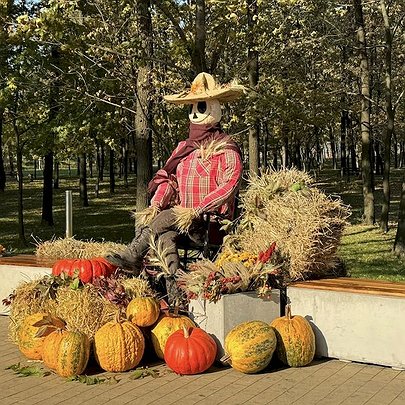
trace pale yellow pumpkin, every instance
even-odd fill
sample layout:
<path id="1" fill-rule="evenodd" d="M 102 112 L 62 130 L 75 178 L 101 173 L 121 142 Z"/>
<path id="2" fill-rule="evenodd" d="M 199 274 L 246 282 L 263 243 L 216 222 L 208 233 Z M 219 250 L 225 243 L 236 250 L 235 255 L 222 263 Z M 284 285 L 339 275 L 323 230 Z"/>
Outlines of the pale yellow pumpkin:
<path id="1" fill-rule="evenodd" d="M 183 326 L 187 328 L 190 327 L 196 327 L 195 323 L 189 318 L 185 316 L 176 315 L 170 314 L 164 314 L 159 317 L 157 322 L 151 331 L 151 337 L 153 346 L 157 355 L 160 359 L 164 359 L 164 351 L 167 340 L 171 334 L 178 330 L 183 329 Z"/>
<path id="2" fill-rule="evenodd" d="M 131 300 L 127 308 L 126 313 L 127 319 L 136 325 L 142 327 L 146 327 L 150 326 L 154 324 L 158 318 L 160 313 L 160 307 L 159 303 L 155 298 L 149 297 L 138 297 Z"/>

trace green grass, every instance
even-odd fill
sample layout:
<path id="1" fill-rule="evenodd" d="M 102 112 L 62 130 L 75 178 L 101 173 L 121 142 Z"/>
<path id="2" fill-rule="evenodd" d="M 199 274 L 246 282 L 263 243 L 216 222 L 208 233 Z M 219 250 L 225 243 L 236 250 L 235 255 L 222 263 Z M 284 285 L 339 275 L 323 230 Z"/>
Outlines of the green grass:
<path id="1" fill-rule="evenodd" d="M 344 262 L 349 273 L 352 277 L 380 279 L 405 282 L 405 259 L 399 259 L 392 251 L 395 235 L 394 228 L 387 233 L 382 233 L 378 227 L 359 225 L 350 225 L 345 231 L 338 252 L 339 256 Z"/>
<path id="2" fill-rule="evenodd" d="M 28 171 L 24 186 L 24 213 L 25 231 L 29 246 L 21 247 L 18 242 L 17 197 L 17 182 L 9 180 L 5 193 L 0 194 L 0 243 L 10 251 L 25 253 L 33 252 L 35 248 L 34 239 L 48 240 L 53 237 L 63 237 L 65 233 L 65 190 L 73 190 L 73 231 L 77 239 L 107 240 L 122 243 L 129 243 L 134 235 L 133 222 L 129 213 L 135 208 L 135 177 L 130 178 L 129 187 L 125 188 L 122 180 L 117 179 L 116 192 L 110 196 L 107 181 L 101 184 L 99 199 L 94 196 L 95 178 L 89 179 L 89 207 L 83 208 L 79 196 L 77 178 L 69 177 L 66 172 L 60 180 L 60 188 L 54 191 L 54 227 L 41 226 L 42 180 L 28 182 Z M 338 171 L 326 168 L 320 174 L 317 179 L 317 186 L 328 194 L 341 196 L 345 204 L 350 205 L 352 210 L 351 223 L 345 231 L 339 250 L 339 255 L 346 265 L 347 270 L 352 277 L 383 279 L 397 281 L 405 281 L 405 260 L 397 258 L 392 252 L 396 229 L 396 222 L 402 173 L 399 169 L 392 172 L 392 202 L 390 214 L 390 231 L 385 234 L 376 227 L 361 225 L 362 199 L 361 181 L 357 178 L 341 179 Z M 380 214 L 380 204 L 382 193 L 381 176 L 376 176 L 376 219 Z"/>

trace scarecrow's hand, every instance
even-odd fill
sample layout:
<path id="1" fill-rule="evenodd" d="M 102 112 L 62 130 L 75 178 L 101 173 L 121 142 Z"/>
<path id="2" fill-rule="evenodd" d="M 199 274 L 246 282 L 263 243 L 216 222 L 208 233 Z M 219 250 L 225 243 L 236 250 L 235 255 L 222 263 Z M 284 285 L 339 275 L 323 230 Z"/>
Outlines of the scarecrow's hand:
<path id="1" fill-rule="evenodd" d="M 175 206 L 173 209 L 175 216 L 175 225 L 180 232 L 183 233 L 187 233 L 188 230 L 193 220 L 199 216 L 199 213 L 193 208 L 186 208 L 179 206 Z"/>
<path id="2" fill-rule="evenodd" d="M 134 212 L 135 222 L 137 227 L 143 227 L 149 225 L 151 222 L 157 215 L 160 211 L 160 208 L 157 206 L 151 206 L 139 212 Z"/>

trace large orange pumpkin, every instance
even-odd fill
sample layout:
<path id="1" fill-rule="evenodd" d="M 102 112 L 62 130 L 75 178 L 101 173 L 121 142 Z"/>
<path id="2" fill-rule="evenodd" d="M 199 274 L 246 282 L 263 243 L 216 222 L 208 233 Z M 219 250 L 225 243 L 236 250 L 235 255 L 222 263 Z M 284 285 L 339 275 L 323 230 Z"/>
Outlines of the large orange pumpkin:
<path id="1" fill-rule="evenodd" d="M 308 365 L 313 360 L 315 353 L 315 337 L 310 323 L 303 317 L 299 315 L 291 316 L 291 309 L 290 305 L 287 305 L 286 310 L 286 315 L 282 317 L 277 318 L 272 321 L 271 325 L 275 330 L 277 338 L 277 343 L 276 354 L 280 361 L 291 367 L 299 367 Z"/>
<path id="2" fill-rule="evenodd" d="M 192 327 L 190 328 L 183 327 L 182 329 L 171 334 L 167 340 L 164 352 L 164 359 L 167 365 L 175 372 L 182 375 L 189 375 L 201 373 L 207 370 L 215 361 L 217 350 L 217 345 L 213 338 L 208 333 L 201 329 Z"/>
<path id="3" fill-rule="evenodd" d="M 151 297 L 138 297 L 131 300 L 126 310 L 127 319 L 136 325 L 142 327 L 146 327 L 150 326 L 154 324 L 158 318 L 160 313 L 160 307 L 159 302 L 155 299 Z"/>
<path id="4" fill-rule="evenodd" d="M 98 258 L 86 259 L 62 259 L 57 261 L 52 268 L 52 275 L 58 276 L 63 273 L 64 273 L 72 277 L 77 273 L 78 277 L 84 283 L 91 283 L 94 279 L 102 276 L 107 277 L 114 273 L 117 268 L 116 266 L 110 263 L 105 258 L 99 257 Z"/>
<path id="5" fill-rule="evenodd" d="M 40 312 L 27 316 L 24 320 L 18 332 L 18 346 L 20 351 L 28 358 L 34 360 L 42 360 L 42 348 L 45 337 L 50 334 L 58 328 L 63 328 L 65 325 L 61 319 L 51 316 L 47 313 Z"/>
<path id="6" fill-rule="evenodd" d="M 131 322 L 127 321 L 121 322 L 118 318 L 114 321 L 108 322 L 97 331 L 94 338 L 94 350 L 96 359 L 101 368 L 107 371 L 116 372 L 121 372 L 129 370 L 137 366 L 141 360 L 145 349 L 145 341 L 141 330 Z"/>
<path id="7" fill-rule="evenodd" d="M 183 326 L 187 328 L 190 327 L 196 327 L 193 321 L 189 318 L 185 316 L 176 315 L 170 314 L 162 314 L 154 326 L 151 330 L 151 337 L 153 346 L 157 355 L 160 359 L 164 359 L 164 353 L 165 347 L 167 340 L 172 333 L 183 328 Z"/>

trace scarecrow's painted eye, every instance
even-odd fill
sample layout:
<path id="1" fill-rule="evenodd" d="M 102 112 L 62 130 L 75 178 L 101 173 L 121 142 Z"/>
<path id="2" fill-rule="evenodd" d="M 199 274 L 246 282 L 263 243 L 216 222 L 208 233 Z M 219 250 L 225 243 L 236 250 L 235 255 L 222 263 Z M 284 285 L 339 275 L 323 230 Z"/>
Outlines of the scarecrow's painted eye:
<path id="1" fill-rule="evenodd" d="M 198 112 L 202 114 L 205 113 L 207 109 L 207 105 L 205 101 L 200 101 L 199 103 L 198 101 L 197 108 Z"/>

